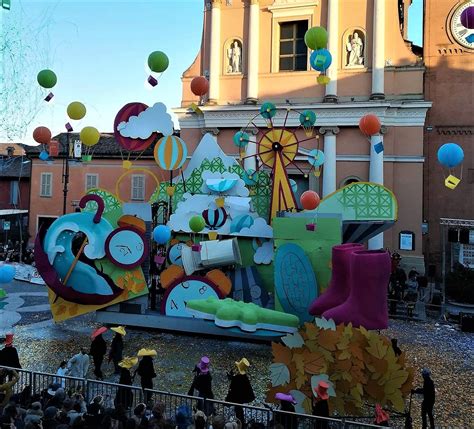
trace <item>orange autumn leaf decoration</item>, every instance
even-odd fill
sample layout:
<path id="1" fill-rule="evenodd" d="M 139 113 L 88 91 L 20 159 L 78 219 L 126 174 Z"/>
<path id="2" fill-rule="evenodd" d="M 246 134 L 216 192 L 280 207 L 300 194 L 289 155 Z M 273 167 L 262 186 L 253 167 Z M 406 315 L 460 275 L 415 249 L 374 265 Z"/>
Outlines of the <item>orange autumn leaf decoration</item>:
<path id="1" fill-rule="evenodd" d="M 388 339 L 372 331 L 347 325 L 330 326 L 326 323 L 306 323 L 294 337 L 300 341 L 287 342 L 289 344 L 272 343 L 273 362 L 286 365 L 290 373 L 290 382 L 285 387 L 288 391 L 293 390 L 298 398 L 297 408 L 305 409 L 312 399 L 311 379 L 317 377 L 326 377 L 333 386 L 336 396 L 330 396 L 329 401 L 330 412 L 336 411 L 340 414 L 362 414 L 365 403 L 379 403 L 390 409 L 403 412 L 406 398 L 411 391 L 414 373 L 412 368 L 406 368 L 406 355 L 396 356 Z M 267 401 L 275 402 L 274 395 L 278 390 L 278 386 L 269 386 Z"/>

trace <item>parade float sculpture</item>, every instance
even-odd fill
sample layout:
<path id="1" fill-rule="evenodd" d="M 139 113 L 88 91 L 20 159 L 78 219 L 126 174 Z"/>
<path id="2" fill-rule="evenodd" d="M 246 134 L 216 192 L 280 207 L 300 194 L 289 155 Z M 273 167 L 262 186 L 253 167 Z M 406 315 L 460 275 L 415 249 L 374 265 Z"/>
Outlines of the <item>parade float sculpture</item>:
<path id="1" fill-rule="evenodd" d="M 399 412 L 403 412 L 405 407 L 405 398 L 410 394 L 415 370 L 406 366 L 405 353 L 396 356 L 389 339 L 373 331 L 368 331 L 362 327 L 357 329 L 350 324 L 336 324 L 332 321 L 316 318 L 313 323 L 307 323 L 297 332 L 283 336 L 280 343 L 272 342 L 273 362 L 270 366 L 271 382 L 267 395 L 267 402 L 275 402 L 275 394 L 282 391 L 289 392 L 296 400 L 295 408 L 297 412 L 312 414 L 312 397 L 316 394 L 314 388 L 322 380 L 329 384 L 329 406 L 331 414 L 336 410 L 339 415 L 360 415 L 366 402 L 392 408 Z"/>
<path id="2" fill-rule="evenodd" d="M 272 102 L 264 102 L 261 107 L 259 113 L 249 121 L 245 127 L 234 135 L 234 144 L 239 148 L 240 158 L 240 165 L 244 165 L 246 160 L 254 159 L 270 170 L 271 184 L 271 194 L 269 216 L 269 223 L 280 211 L 297 210 L 298 204 L 287 171 L 290 166 L 307 175 L 313 172 L 319 176 L 319 169 L 324 161 L 324 155 L 319 149 L 319 137 L 315 136 L 313 130 L 316 120 L 316 114 L 311 111 L 301 112 L 288 107 L 283 118 L 277 118 L 277 108 Z M 250 134 L 253 129 L 257 129 L 256 154 L 246 154 L 246 148 L 250 143 Z M 288 124 L 290 117 L 298 117 L 300 122 L 300 127 L 304 132 L 305 138 L 301 138 L 300 133 Z M 306 152 L 300 147 L 302 142 L 311 142 L 315 149 Z M 303 155 L 309 164 L 309 168 L 303 167 L 302 163 L 295 160 L 298 154 Z M 245 183 L 251 184 L 256 171 L 247 171 Z M 259 126 L 263 122 L 265 127 Z M 282 125 L 278 124 L 282 121 Z"/>
<path id="3" fill-rule="evenodd" d="M 121 206 L 115 199 L 111 205 L 98 195 L 87 195 L 81 199 L 80 204 L 83 212 L 68 214 L 60 217 L 46 230 L 40 230 L 35 242 L 35 258 L 37 269 L 48 286 L 52 313 L 55 321 L 60 321 L 142 295 L 148 292 L 143 272 L 140 265 L 148 255 L 148 243 L 144 235 L 144 223 L 137 219 L 131 224 L 120 216 Z"/>

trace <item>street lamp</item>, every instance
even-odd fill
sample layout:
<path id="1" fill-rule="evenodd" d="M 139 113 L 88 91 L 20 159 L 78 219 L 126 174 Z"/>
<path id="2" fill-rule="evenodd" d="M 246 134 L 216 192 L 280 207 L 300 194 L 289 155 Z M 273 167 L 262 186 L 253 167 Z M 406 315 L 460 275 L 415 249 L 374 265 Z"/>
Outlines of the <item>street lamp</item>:
<path id="1" fill-rule="evenodd" d="M 65 157 L 63 160 L 63 185 L 64 183 L 63 190 L 63 215 L 66 214 L 67 208 L 67 196 L 68 192 L 69 174 L 69 163 L 70 141 L 70 128 L 66 128 L 68 129 L 66 136 L 65 151 L 66 152 Z"/>

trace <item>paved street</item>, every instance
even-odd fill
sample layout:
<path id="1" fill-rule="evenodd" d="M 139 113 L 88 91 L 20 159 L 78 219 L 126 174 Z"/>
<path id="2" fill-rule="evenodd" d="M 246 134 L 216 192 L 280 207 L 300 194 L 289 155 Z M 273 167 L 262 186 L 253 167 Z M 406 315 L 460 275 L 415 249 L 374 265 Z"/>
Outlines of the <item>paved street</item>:
<path id="1" fill-rule="evenodd" d="M 9 330 L 14 326 L 35 325 L 30 327 L 33 328 L 47 325 L 52 323 L 52 316 L 49 307 L 47 291 L 46 286 L 33 284 L 15 280 L 11 283 L 2 285 L 2 289 L 7 293 L 7 297 L 0 300 L 0 316 L 2 322 L 0 326 L 0 333 L 4 333 Z"/>

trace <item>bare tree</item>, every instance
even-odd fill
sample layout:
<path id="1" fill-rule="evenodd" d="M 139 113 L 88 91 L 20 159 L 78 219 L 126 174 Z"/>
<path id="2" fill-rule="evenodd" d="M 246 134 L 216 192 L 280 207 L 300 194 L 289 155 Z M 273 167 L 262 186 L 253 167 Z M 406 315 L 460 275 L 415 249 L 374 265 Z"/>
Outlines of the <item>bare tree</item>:
<path id="1" fill-rule="evenodd" d="M 46 8 L 40 20 L 37 16 L 30 17 L 19 1 L 13 4 L 11 10 L 0 10 L 0 140 L 14 141 L 22 140 L 28 127 L 43 106 L 44 92 L 39 86 L 36 80 L 37 73 L 43 68 L 50 66 L 49 28 L 52 24 L 50 19 L 52 8 Z"/>

